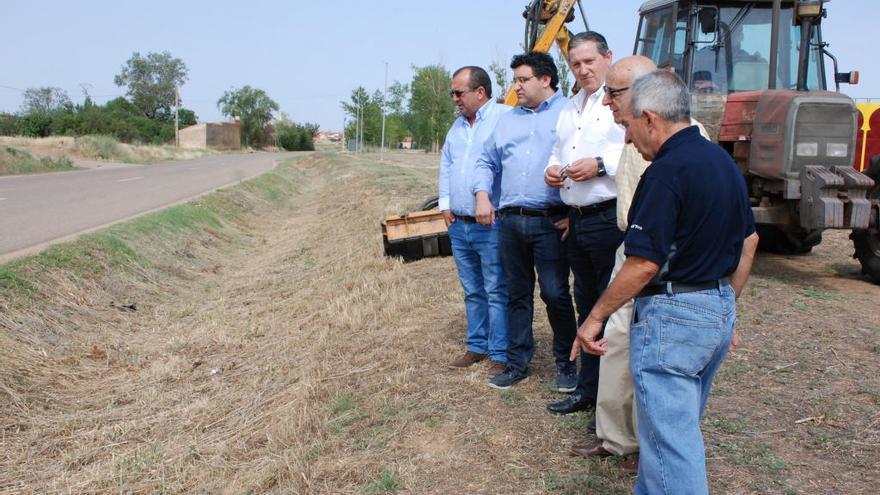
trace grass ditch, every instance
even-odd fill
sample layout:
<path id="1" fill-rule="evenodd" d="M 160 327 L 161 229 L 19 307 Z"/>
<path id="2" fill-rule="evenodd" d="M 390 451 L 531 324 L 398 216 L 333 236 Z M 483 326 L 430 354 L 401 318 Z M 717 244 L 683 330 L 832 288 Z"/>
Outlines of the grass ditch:
<path id="1" fill-rule="evenodd" d="M 9 146 L 3 146 L 0 150 L 0 176 L 7 175 L 31 174 L 75 170 L 77 169 L 69 159 L 65 157 L 43 157 L 39 158 L 32 156 L 28 151 Z"/>
<path id="2" fill-rule="evenodd" d="M 407 264 L 382 257 L 377 221 L 385 214 L 413 209 L 434 190 L 437 158 L 388 153 L 384 164 L 374 157 L 325 154 L 283 165 L 273 173 L 163 212 L 99 232 L 121 244 L 84 237 L 87 244 L 40 264 L 38 256 L 0 267 L 0 312 L 5 318 L 0 338 L 0 430 L 5 456 L 0 459 L 0 491 L 22 492 L 137 493 L 630 493 L 632 478 L 618 470 L 618 459 L 584 460 L 567 455 L 570 443 L 584 440 L 589 414 L 553 417 L 543 407 L 560 396 L 547 388 L 555 376 L 550 333 L 541 304 L 536 305 L 535 335 L 538 345 L 529 382 L 505 392 L 489 390 L 484 366 L 461 372 L 446 369 L 447 361 L 462 351 L 464 309 L 452 259 L 429 259 Z M 873 493 L 876 483 L 878 387 L 864 379 L 877 374 L 877 327 L 867 307 L 848 308 L 854 313 L 836 325 L 846 303 L 857 299 L 852 288 L 802 280 L 808 268 L 801 258 L 797 270 L 786 268 L 784 280 L 759 258 L 754 293 L 743 296 L 740 328 L 745 342 L 722 367 L 704 427 L 713 493 L 815 493 L 817 485 L 832 493 Z M 788 304 L 794 294 L 812 300 L 820 310 L 805 315 Z M 880 294 L 861 285 L 865 301 Z M 845 340 L 864 342 L 862 346 L 842 346 Z"/>

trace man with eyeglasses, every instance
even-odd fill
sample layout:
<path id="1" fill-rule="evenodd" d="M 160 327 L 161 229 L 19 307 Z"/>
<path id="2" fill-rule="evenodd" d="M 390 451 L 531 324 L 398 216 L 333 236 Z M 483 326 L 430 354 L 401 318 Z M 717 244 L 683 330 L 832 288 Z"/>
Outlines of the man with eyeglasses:
<path id="1" fill-rule="evenodd" d="M 553 335 L 553 354 L 557 364 L 566 363 L 577 325 L 568 285 L 569 269 L 565 244 L 568 225 L 567 208 L 560 198 L 559 191 L 546 185 L 541 178 L 555 139 L 557 118 L 566 101 L 558 90 L 558 72 L 552 58 L 546 53 L 532 52 L 515 56 L 511 62 L 519 105 L 501 117 L 478 162 L 473 190 L 476 195 L 476 216 L 479 224 L 494 225 L 496 214 L 493 199 L 497 198 L 500 227 L 499 238 L 501 258 L 509 294 L 507 368 L 489 382 L 491 387 L 505 390 L 529 377 L 528 365 L 534 353 L 533 324 L 535 272 L 537 271 L 541 297 L 545 304 Z M 493 194 L 500 179 L 500 196 Z"/>
<path id="2" fill-rule="evenodd" d="M 606 94 L 605 79 L 612 61 L 612 53 L 602 35 L 591 30 L 574 36 L 569 43 L 568 61 L 581 90 L 570 98 L 560 115 L 557 124 L 557 138 L 545 169 L 544 179 L 548 185 L 560 190 L 562 200 L 570 207 L 568 253 L 575 284 L 574 296 L 579 316 L 578 323 L 582 323 L 607 285 L 614 265 L 615 253 L 625 236 L 618 228 L 616 220 L 617 188 L 614 179 L 624 144 L 625 130 L 615 122 L 611 110 L 602 104 Z M 578 373 L 576 361 L 560 363 L 560 375 L 570 377 L 566 388 L 574 392 L 563 400 L 549 404 L 547 408 L 551 413 L 566 414 L 593 408 L 596 402 L 599 380 L 599 357 L 583 354 Z"/>
<path id="3" fill-rule="evenodd" d="M 475 200 L 472 188 L 476 161 L 482 152 L 484 143 L 491 134 L 500 116 L 511 108 L 492 101 L 492 82 L 484 69 L 474 66 L 459 68 L 452 76 L 450 95 L 460 114 L 448 131 L 441 154 L 439 181 L 439 208 L 443 214 L 448 230 L 455 262 L 464 294 L 467 325 L 466 340 L 466 352 L 449 364 L 449 368 L 464 369 L 489 358 L 489 374 L 494 377 L 505 369 L 507 360 L 507 290 L 499 256 L 497 224 L 483 225 L 476 222 Z M 499 180 L 492 194 L 497 206 Z"/>

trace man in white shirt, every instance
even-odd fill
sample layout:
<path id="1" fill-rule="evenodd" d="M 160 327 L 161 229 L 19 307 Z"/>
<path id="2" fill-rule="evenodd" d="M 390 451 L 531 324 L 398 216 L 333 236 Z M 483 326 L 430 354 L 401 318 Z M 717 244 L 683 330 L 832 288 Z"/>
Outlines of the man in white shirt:
<path id="1" fill-rule="evenodd" d="M 570 208 L 570 229 L 568 241 L 568 256 L 575 280 L 575 301 L 581 324 L 608 284 L 615 259 L 615 252 L 625 236 L 617 227 L 616 214 L 617 187 L 614 179 L 624 145 L 625 129 L 615 122 L 611 110 L 602 104 L 605 93 L 605 78 L 612 61 L 612 54 L 604 37 L 599 33 L 588 31 L 574 36 L 569 44 L 568 61 L 581 89 L 561 112 L 557 124 L 557 138 L 545 172 L 545 183 L 560 190 L 561 198 Z M 599 360 L 596 356 L 582 354 L 580 372 L 576 374 L 576 363 L 566 363 L 567 370 L 560 370 L 560 375 L 570 373 L 574 390 L 568 398 L 548 405 L 549 412 L 564 414 L 592 408 L 596 402 L 599 377 Z"/>

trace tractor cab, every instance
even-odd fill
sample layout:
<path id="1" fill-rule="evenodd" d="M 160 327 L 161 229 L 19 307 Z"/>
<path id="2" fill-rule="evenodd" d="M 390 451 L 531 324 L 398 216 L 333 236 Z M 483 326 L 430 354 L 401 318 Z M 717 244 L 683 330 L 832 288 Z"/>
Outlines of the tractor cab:
<path id="1" fill-rule="evenodd" d="M 817 2 L 820 13 L 807 27 L 808 37 L 802 44 L 802 23 L 796 22 L 797 4 L 793 1 L 780 1 L 776 10 L 773 1 L 711 0 L 651 0 L 642 5 L 635 53 L 650 57 L 661 67 L 672 67 L 694 93 L 726 94 L 738 92 L 773 89 L 825 90 L 825 68 L 822 55 L 824 51 L 821 30 L 821 3 Z M 803 85 L 798 84 L 802 45 L 806 50 Z"/>

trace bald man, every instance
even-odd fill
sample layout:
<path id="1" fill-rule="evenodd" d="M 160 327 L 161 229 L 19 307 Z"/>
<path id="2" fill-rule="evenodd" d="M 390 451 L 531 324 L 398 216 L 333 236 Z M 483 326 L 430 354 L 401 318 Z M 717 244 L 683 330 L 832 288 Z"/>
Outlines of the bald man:
<path id="1" fill-rule="evenodd" d="M 631 300 L 609 317 L 604 332 L 606 353 L 600 359 L 599 383 L 596 410 L 597 441 L 572 445 L 572 454 L 583 456 L 630 456 L 618 465 L 624 469 L 633 472 L 637 471 L 639 446 L 632 377 L 629 366 L 629 333 L 633 304 Z M 610 108 L 616 122 L 621 123 L 625 114 L 629 112 L 631 100 L 630 87 L 636 79 L 657 69 L 652 59 L 642 56 L 631 56 L 622 59 L 612 65 L 606 77 L 604 104 Z M 629 142 L 623 150 L 615 179 L 618 191 L 617 204 L 617 224 L 620 231 L 626 231 L 628 214 L 638 182 L 650 163 L 644 160 L 633 144 Z M 612 281 L 625 261 L 623 244 L 616 251 L 615 265 L 611 277 Z M 706 137 L 706 131 L 695 121 L 691 122 L 700 127 L 701 134 Z"/>

